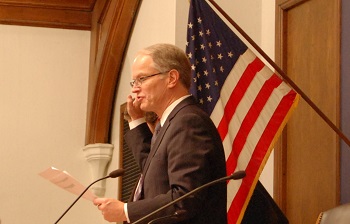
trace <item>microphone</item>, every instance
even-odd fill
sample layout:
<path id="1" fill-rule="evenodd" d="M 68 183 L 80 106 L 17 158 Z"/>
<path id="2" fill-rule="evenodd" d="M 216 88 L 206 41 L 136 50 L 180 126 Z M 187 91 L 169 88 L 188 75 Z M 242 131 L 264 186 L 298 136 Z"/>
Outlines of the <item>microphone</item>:
<path id="1" fill-rule="evenodd" d="M 91 186 L 97 182 L 102 180 L 104 179 L 111 178 L 115 178 L 123 175 L 125 171 L 123 170 L 125 169 L 118 169 L 109 173 L 109 175 L 101 178 L 93 182 L 88 186 L 85 189 L 78 197 L 68 208 L 60 217 L 55 223 L 56 224 L 60 221 L 63 217 L 73 206 L 84 194 Z"/>
<path id="2" fill-rule="evenodd" d="M 132 224 L 135 224 L 140 223 L 157 213 L 186 198 L 208 187 L 216 184 L 230 179 L 235 180 L 241 179 L 245 177 L 247 172 L 243 171 L 238 171 L 228 176 L 227 176 L 220 178 L 198 187 L 191 191 L 174 200 L 163 206 L 143 217 L 139 219 Z M 172 217 L 174 218 L 177 216 L 175 211 L 175 214 L 163 217 L 164 218 L 168 218 Z M 183 210 L 180 210 L 182 214 L 180 215 L 184 215 L 183 214 L 188 211 Z M 153 221 L 152 219 L 149 223 L 150 223 L 154 222 Z M 154 220 L 158 220 L 161 218 L 158 218 Z"/>
<path id="3" fill-rule="evenodd" d="M 109 175 L 98 180 L 93 183 L 91 184 L 93 184 L 100 180 L 108 178 L 115 178 L 123 175 L 125 171 L 125 170 L 121 168 L 122 169 L 118 169 L 113 171 L 109 173 Z"/>

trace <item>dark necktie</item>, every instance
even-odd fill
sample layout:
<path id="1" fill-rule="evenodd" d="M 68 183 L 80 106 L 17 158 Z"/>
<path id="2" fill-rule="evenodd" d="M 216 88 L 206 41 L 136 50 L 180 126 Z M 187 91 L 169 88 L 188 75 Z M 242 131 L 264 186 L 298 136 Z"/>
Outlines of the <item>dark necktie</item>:
<path id="1" fill-rule="evenodd" d="M 151 144 L 151 149 L 156 139 L 161 128 L 160 122 L 158 122 L 156 126 L 152 137 Z"/>
<path id="2" fill-rule="evenodd" d="M 135 191 L 133 201 L 136 201 L 140 199 L 141 197 L 142 190 L 144 177 L 142 173 Z M 155 128 L 151 141 L 151 148 L 152 148 L 154 143 L 161 128 L 160 122 L 158 122 Z"/>

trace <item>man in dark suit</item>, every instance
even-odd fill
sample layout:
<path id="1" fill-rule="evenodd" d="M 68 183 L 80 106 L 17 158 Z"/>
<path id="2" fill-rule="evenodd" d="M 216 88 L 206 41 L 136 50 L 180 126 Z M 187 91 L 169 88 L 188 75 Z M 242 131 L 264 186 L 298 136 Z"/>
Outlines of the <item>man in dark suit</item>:
<path id="1" fill-rule="evenodd" d="M 95 199 L 94 203 L 102 212 L 107 221 L 123 221 L 134 222 L 166 204 L 194 189 L 216 179 L 226 176 L 225 158 L 222 143 L 216 128 L 207 114 L 198 107 L 195 99 L 189 95 L 189 91 L 191 80 L 191 67 L 185 53 L 178 47 L 168 44 L 156 44 L 140 51 L 137 55 L 132 66 L 132 92 L 134 96 L 127 96 L 127 109 L 131 118 L 130 131 L 126 134 L 125 139 L 141 169 L 142 174 L 132 202 L 124 203 L 115 199 L 105 198 Z M 177 203 L 158 213 L 145 222 L 157 218 L 174 214 L 178 209 L 186 212 L 177 219 L 174 219 L 176 223 L 201 224 L 205 223 L 218 224 L 227 223 L 226 212 L 226 206 L 227 196 L 226 183 L 222 183 L 207 188 L 195 195 Z M 155 140 L 144 119 L 144 111 L 153 111 L 158 115 L 160 128 L 155 130 L 157 136 Z M 172 223 L 167 220 L 163 223 Z"/>

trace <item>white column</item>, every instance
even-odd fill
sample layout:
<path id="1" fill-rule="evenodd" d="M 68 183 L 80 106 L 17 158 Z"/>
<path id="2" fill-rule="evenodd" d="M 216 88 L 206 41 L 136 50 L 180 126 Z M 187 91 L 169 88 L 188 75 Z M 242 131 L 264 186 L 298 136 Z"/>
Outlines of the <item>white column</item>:
<path id="1" fill-rule="evenodd" d="M 90 165 L 92 177 L 92 182 L 107 175 L 107 166 L 109 163 L 112 157 L 113 151 L 114 146 L 112 144 L 108 144 L 96 143 L 97 144 L 92 144 L 86 145 L 83 149 L 86 158 Z M 91 188 L 94 193 L 98 196 L 100 197 L 104 196 L 106 188 L 105 185 L 105 179 L 94 184 Z"/>

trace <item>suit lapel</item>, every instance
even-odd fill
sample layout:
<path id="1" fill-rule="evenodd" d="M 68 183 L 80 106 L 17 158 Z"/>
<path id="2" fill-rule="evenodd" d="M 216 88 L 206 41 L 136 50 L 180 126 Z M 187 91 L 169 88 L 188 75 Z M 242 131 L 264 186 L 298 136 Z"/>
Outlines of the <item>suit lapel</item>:
<path id="1" fill-rule="evenodd" d="M 169 127 L 174 116 L 184 107 L 191 104 L 196 104 L 196 102 L 193 96 L 191 96 L 187 98 L 179 103 L 173 110 L 169 115 L 164 124 L 161 128 L 155 141 L 151 148 L 150 153 L 148 156 L 144 169 L 143 173 L 145 176 L 149 167 L 150 163 L 154 156 L 157 151 L 166 131 Z"/>

